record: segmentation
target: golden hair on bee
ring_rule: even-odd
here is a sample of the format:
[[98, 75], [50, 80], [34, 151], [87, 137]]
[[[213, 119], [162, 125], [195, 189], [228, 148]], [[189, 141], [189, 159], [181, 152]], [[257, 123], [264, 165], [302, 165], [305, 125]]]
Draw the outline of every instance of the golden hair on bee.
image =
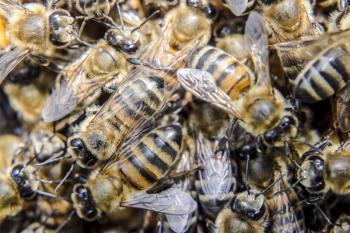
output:
[[314, 22], [313, 10], [309, 2], [302, 0], [283, 0], [271, 5], [263, 6], [263, 10], [262, 10], [266, 24], [268, 28], [271, 32], [272, 36], [269, 40], [270, 43], [283, 42], [287, 41], [296, 40], [302, 37], [309, 36], [313, 36], [322, 33], [312, 26]]

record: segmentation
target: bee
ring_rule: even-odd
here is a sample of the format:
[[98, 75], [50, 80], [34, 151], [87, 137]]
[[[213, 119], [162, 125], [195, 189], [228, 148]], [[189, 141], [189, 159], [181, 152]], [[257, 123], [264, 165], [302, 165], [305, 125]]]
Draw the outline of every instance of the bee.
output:
[[349, 82], [349, 71], [347, 65], [349, 61], [348, 43], [346, 38], [349, 38], [349, 31], [345, 31], [343, 32], [323, 35], [317, 38], [283, 43], [277, 44], [275, 45], [285, 72], [292, 86], [294, 97], [305, 103], [312, 103], [323, 100], [337, 93]]
[[[282, 232], [300, 232], [298, 233], [306, 232], [305, 220], [301, 206], [298, 206], [299, 199], [296, 193], [293, 188], [289, 184], [287, 178], [289, 174], [288, 173], [283, 166], [276, 164], [275, 168], [274, 177], [273, 193], [269, 203], [272, 210], [272, 231], [277, 233]], [[282, 173], [285, 171], [287, 173]]]
[[96, 219], [103, 213], [110, 215], [117, 212], [119, 207], [141, 208], [166, 214], [175, 215], [191, 214], [196, 208], [196, 204], [189, 194], [176, 187], [172, 187], [159, 192], [156, 191], [161, 186], [171, 170], [180, 159], [179, 154], [182, 144], [182, 133], [181, 126], [174, 124], [157, 128], [152, 131], [133, 143], [127, 144], [121, 152], [117, 162], [111, 164], [102, 170], [98, 169], [93, 172], [89, 177], [86, 184], [75, 184], [71, 197], [78, 216], [88, 221]]
[[25, 58], [28, 57], [46, 56], [50, 57], [50, 50], [52, 54], [53, 49], [69, 46], [75, 41], [77, 28], [76, 29], [75, 19], [68, 13], [70, 12], [61, 9], [55, 10], [46, 7], [40, 3], [33, 3], [19, 4], [9, 0], [0, 0], [0, 13], [7, 19], [6, 30], [6, 35], [8, 35], [9, 41], [8, 51], [0, 56], [0, 81], [1, 83], [14, 68], [18, 64]]
[[46, 102], [41, 114], [44, 121], [49, 122], [56, 121], [64, 117], [73, 111], [78, 104], [88, 105], [95, 101], [101, 94], [101, 89], [104, 89], [106, 92], [111, 93], [117, 89], [118, 85], [125, 77], [129, 71], [127, 61], [123, 54], [112, 47], [103, 40], [101, 40], [86, 51], [76, 60], [66, 66], [62, 71], [57, 79], [56, 88]]
[[250, 232], [263, 233], [267, 229], [269, 216], [269, 210], [267, 205], [267, 201], [264, 196], [256, 190], [252, 190], [248, 191], [244, 191], [235, 195], [231, 201], [229, 208], [224, 208], [219, 214], [215, 221], [215, 232], [219, 233], [232, 232], [237, 233]]
[[204, 45], [208, 43], [211, 35], [211, 21], [199, 8], [191, 7], [181, 4], [169, 12], [164, 19], [164, 27], [158, 40], [154, 41], [141, 57], [142, 60], [159, 68], [176, 68], [182, 65], [183, 59], [194, 47]]
[[[239, 66], [234, 70], [239, 78], [232, 82], [228, 77], [232, 74], [227, 72], [218, 73], [219, 69], [222, 65], [220, 63], [213, 65], [203, 66], [209, 54], [215, 53], [215, 50], [208, 49], [207, 56], [202, 56], [202, 62], [198, 62], [197, 69], [185, 68], [177, 70], [177, 76], [182, 86], [188, 91], [200, 99], [210, 103], [237, 119], [242, 128], [255, 138], [261, 137], [266, 145], [271, 146], [281, 146], [291, 138], [295, 137], [297, 133], [298, 120], [292, 111], [292, 107], [287, 102], [279, 91], [271, 86], [268, 68], [267, 38], [263, 31], [263, 22], [261, 17], [257, 12], [252, 12], [249, 17], [247, 22], [246, 35], [247, 40], [251, 45], [254, 62], [258, 79], [254, 85], [249, 89], [250, 81], [253, 74], [241, 66]], [[241, 93], [245, 88], [246, 86], [248, 89], [245, 94]], [[233, 63], [229, 63], [223, 67], [228, 67]], [[226, 80], [232, 85], [225, 85]], [[219, 59], [220, 61], [224, 56]]]
[[34, 167], [21, 164], [15, 164], [8, 172], [4, 173], [0, 173], [0, 184], [2, 192], [0, 196], [0, 219], [3, 220], [8, 216], [13, 216], [25, 208], [27, 202], [33, 201], [39, 196], [43, 196], [52, 198], [56, 196], [46, 192], [39, 189], [41, 183], [40, 182], [37, 177], [34, 176]]
[[153, 125], [155, 120], [159, 116], [166, 106], [166, 103], [177, 84], [174, 74], [161, 71], [156, 71], [143, 66], [140, 66], [130, 72], [125, 79], [126, 81], [121, 84], [118, 89], [96, 113], [89, 116], [83, 121], [73, 135], [68, 138], [68, 154], [73, 155], [77, 160], [78, 165], [87, 168], [92, 168], [96, 166], [101, 162], [116, 156], [120, 147], [128, 137], [137, 133], [135, 131], [141, 132]]
[[[164, 232], [193, 232], [195, 228], [197, 221], [197, 211], [192, 212], [194, 213], [183, 215], [171, 215], [169, 214], [161, 215], [160, 219], [158, 222], [156, 231], [159, 233]], [[178, 174], [186, 172], [191, 170], [191, 164], [194, 162], [191, 159], [190, 151], [187, 147], [181, 154], [180, 160], [177, 165], [176, 172]], [[186, 175], [185, 177], [173, 185], [190, 194], [195, 199], [194, 194], [192, 194], [192, 180], [190, 176]]]
[[236, 190], [237, 182], [236, 178], [233, 175], [235, 167], [231, 165], [229, 149], [228, 148], [228, 142], [226, 138], [221, 138], [213, 152], [211, 148], [211, 143], [208, 139], [204, 138], [202, 134], [199, 132], [196, 141], [197, 155], [199, 163], [202, 164], [202, 168], [197, 172], [195, 184], [202, 213], [211, 220], [214, 221], [221, 210], [232, 198]]
[[289, 41], [296, 40], [303, 37], [310, 36], [316, 36], [322, 33], [313, 26], [313, 24], [315, 21], [313, 14], [313, 10], [311, 5], [309, 1], [297, 0], [284, 0], [271, 4], [263, 5], [262, 10], [264, 18], [269, 30], [271, 30], [272, 35], [268, 42], [273, 44], [277, 42], [284, 42]]
[[348, 155], [349, 147], [348, 142], [343, 145], [331, 144], [328, 140], [324, 140], [315, 146], [323, 154], [319, 155], [317, 151], [309, 151], [303, 155], [303, 160], [297, 174], [298, 179], [302, 185], [306, 188], [309, 193], [321, 196], [329, 190], [331, 190], [338, 194], [345, 194], [349, 193], [349, 188], [348, 179], [350, 168], [350, 156]]

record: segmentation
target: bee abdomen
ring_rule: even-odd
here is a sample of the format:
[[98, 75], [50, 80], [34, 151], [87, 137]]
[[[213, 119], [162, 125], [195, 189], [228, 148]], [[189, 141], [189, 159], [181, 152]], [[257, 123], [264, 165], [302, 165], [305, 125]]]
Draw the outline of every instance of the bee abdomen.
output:
[[240, 94], [248, 88], [250, 87], [254, 79], [253, 73], [251, 72], [249, 68], [237, 60], [232, 56], [219, 49], [210, 46], [206, 46], [196, 50], [193, 52], [189, 60], [189, 67], [207, 71], [212, 75], [217, 85], [227, 94], [233, 99], [237, 99]]
[[169, 125], [164, 127], [159, 128], [142, 138], [140, 142], [135, 146], [131, 148], [121, 156], [122, 161], [121, 164], [121, 172], [131, 184], [139, 189], [145, 189], [152, 186], [166, 175], [178, 160], [178, 156], [182, 142], [182, 132], [180, 126], [176, 125]]
[[350, 54], [347, 47], [344, 45], [338, 45], [340, 46], [333, 47], [324, 52], [317, 60], [313, 61], [305, 71], [297, 78], [296, 83], [295, 92], [295, 96], [305, 102], [311, 103], [325, 99], [331, 96], [341, 89], [346, 85], [350, 78], [350, 69], [348, 65], [350, 62]]

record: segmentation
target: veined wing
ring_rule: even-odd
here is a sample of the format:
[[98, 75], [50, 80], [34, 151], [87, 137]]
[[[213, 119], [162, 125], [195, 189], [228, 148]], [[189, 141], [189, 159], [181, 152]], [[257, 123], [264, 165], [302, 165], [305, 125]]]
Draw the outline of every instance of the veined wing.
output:
[[[0, 84], [4, 81], [8, 74], [30, 53], [30, 50], [26, 49], [25, 50], [17, 48], [15, 48], [8, 52], [5, 52], [1, 55], [0, 60]], [[1, 4], [0, 7], [1, 9]]]
[[236, 105], [229, 96], [220, 89], [216, 84], [210, 73], [198, 69], [182, 68], [177, 71], [177, 76], [179, 81], [184, 88], [191, 93], [202, 100], [212, 104], [228, 113], [237, 118], [242, 119], [241, 114], [240, 114]]
[[149, 194], [143, 191], [135, 193], [128, 197], [122, 204], [124, 206], [134, 208], [138, 208], [145, 209], [166, 214], [177, 215], [182, 215], [189, 214], [195, 211], [197, 207], [197, 204], [189, 194], [177, 188], [170, 188], [159, 193], [153, 194]]

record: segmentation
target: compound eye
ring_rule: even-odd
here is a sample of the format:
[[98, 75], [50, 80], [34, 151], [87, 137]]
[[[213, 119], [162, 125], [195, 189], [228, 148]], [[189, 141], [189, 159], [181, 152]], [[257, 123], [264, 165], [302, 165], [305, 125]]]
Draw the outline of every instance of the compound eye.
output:
[[266, 141], [267, 142], [271, 144], [277, 140], [279, 136], [279, 132], [278, 134], [277, 130], [273, 129], [274, 130], [271, 130], [265, 133], [264, 136], [264, 137]]
[[75, 138], [71, 140], [70, 144], [72, 148], [76, 151], [83, 151], [85, 147], [84, 148], [84, 144], [80, 138]]
[[211, 5], [204, 7], [203, 11], [208, 18], [212, 19], [216, 18], [217, 15], [217, 11], [215, 7]]
[[292, 117], [288, 116], [287, 117], [283, 117], [280, 124], [280, 128], [285, 129], [289, 128], [291, 125], [295, 125], [295, 121]]

